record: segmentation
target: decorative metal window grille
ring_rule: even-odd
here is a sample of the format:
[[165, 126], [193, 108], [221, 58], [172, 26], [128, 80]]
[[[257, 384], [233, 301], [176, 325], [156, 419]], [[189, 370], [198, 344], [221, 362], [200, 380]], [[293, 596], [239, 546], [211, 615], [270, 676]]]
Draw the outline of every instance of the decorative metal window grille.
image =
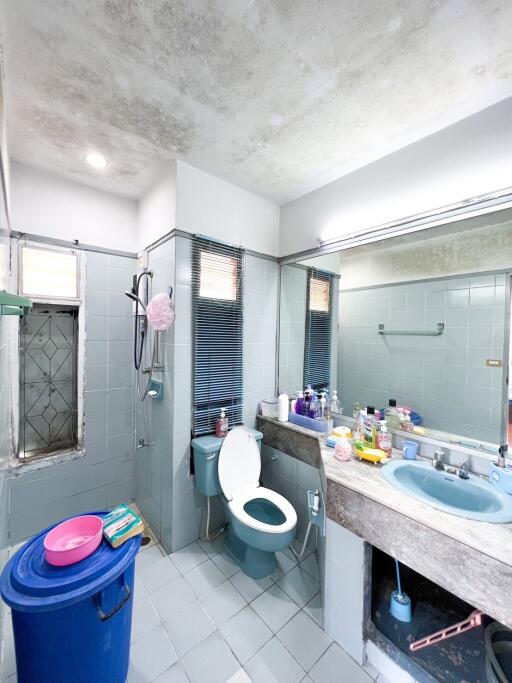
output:
[[20, 398], [19, 459], [28, 459], [51, 454], [61, 450], [73, 448], [77, 446], [77, 359], [78, 337], [78, 308], [35, 303], [30, 314], [20, 320]]

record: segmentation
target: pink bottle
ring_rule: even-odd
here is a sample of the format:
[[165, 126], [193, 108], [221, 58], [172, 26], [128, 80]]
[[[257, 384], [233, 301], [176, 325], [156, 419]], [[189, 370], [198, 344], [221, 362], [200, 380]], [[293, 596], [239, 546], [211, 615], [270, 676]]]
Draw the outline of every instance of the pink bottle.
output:
[[216, 421], [216, 435], [218, 438], [222, 438], [226, 436], [228, 432], [228, 420], [225, 411], [222, 407], [220, 417]]

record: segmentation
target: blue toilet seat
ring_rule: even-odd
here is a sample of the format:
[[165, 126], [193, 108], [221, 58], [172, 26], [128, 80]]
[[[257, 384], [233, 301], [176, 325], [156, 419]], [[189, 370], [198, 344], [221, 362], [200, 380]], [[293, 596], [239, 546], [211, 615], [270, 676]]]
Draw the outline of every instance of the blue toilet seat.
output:
[[[293, 529], [297, 523], [297, 516], [295, 510], [288, 500], [278, 493], [272, 490], [258, 486], [239, 494], [228, 503], [231, 513], [243, 524], [252, 529], [266, 533], [275, 534], [287, 532]], [[251, 506], [247, 503], [262, 501], [263, 504]]]

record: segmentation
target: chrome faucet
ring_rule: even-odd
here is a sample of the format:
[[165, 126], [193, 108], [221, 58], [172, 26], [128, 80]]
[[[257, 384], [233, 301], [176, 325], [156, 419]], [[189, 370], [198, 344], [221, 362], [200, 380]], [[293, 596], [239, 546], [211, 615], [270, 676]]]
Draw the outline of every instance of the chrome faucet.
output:
[[465, 461], [460, 465], [458, 474], [459, 478], [465, 480], [469, 479], [469, 470], [471, 463], [469, 459]]
[[432, 465], [436, 470], [440, 470], [441, 471], [445, 469], [444, 460], [445, 453], [441, 450], [436, 450], [434, 456], [432, 463]]

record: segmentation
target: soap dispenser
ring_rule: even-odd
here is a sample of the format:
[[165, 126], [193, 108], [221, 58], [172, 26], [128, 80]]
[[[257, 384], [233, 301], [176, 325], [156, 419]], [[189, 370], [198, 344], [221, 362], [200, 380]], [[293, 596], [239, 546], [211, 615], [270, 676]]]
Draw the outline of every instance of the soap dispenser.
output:
[[216, 421], [216, 435], [218, 438], [222, 438], [226, 436], [228, 431], [228, 418], [226, 415], [225, 408], [221, 408], [221, 412], [220, 416]]

